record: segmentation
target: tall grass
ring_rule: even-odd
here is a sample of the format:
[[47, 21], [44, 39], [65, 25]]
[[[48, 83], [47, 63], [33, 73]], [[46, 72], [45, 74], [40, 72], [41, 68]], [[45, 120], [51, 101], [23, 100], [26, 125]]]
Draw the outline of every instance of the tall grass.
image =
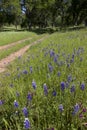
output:
[[16, 41], [28, 38], [31, 38], [33, 36], [37, 36], [37, 34], [33, 32], [23, 31], [19, 32], [9, 31], [11, 32], [8, 31], [6, 32], [0, 32], [0, 46], [12, 43], [12, 42], [16, 42]]
[[75, 31], [63, 33], [53, 33], [50, 37], [39, 44], [31, 47], [27, 53], [22, 57], [20, 57], [8, 67], [8, 71], [0, 75], [0, 89], [1, 93], [0, 96], [0, 116], [1, 116], [0, 120], [0, 124], [1, 130], [5, 129], [16, 130], [23, 130], [27, 129], [34, 130], [87, 130], [86, 124], [87, 114], [87, 100], [86, 102], [87, 96], [86, 92], [87, 90], [87, 54], [86, 56], [87, 48], [87, 31], [83, 30], [84, 31]]

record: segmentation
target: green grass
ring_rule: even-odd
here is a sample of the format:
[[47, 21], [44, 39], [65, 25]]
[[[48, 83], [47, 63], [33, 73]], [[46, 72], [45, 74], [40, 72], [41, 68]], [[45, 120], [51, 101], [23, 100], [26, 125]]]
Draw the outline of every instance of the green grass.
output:
[[[25, 119], [25, 117], [22, 110], [25, 106], [27, 108], [28, 112], [27, 118], [29, 119], [31, 126], [30, 130], [52, 130], [53, 127], [56, 130], [86, 130], [86, 126], [82, 124], [87, 123], [87, 100], [86, 102], [87, 96], [87, 56], [86, 51], [87, 53], [87, 30], [78, 30], [80, 31], [75, 31], [63, 33], [55, 33], [51, 35], [41, 43], [31, 47], [26, 53], [25, 55], [17, 59], [12, 63], [8, 67], [8, 71], [0, 75], [0, 98], [3, 103], [0, 107], [1, 107], [0, 112], [1, 117], [0, 120], [0, 124], [1, 130], [5, 129], [6, 130], [9, 128], [13, 130], [21, 130], [21, 129], [25, 130], [23, 123]], [[18, 101], [19, 106], [17, 107], [14, 106], [14, 100]], [[32, 81], [36, 82], [36, 90], [32, 86]], [[81, 89], [81, 84], [85, 85], [84, 90]], [[28, 99], [29, 93], [32, 98], [31, 100]], [[64, 84], [61, 88], [61, 83], [62, 81]], [[46, 82], [47, 87], [43, 87]], [[52, 56], [49, 56], [51, 52]], [[66, 83], [69, 86], [65, 86]], [[53, 95], [53, 92], [57, 93]], [[31, 66], [32, 68], [32, 74], [31, 71]], [[59, 106], [61, 107], [59, 110]]]
[[32, 36], [37, 36], [37, 34], [32, 32], [24, 31], [14, 32], [16, 31], [9, 31], [11, 32], [8, 31], [6, 32], [0, 32], [0, 46], [12, 43], [12, 42], [16, 42], [16, 41], [24, 39], [34, 37]]
[[28, 44], [32, 43], [37, 40], [46, 35], [41, 35], [39, 36], [33, 36], [32, 39], [28, 40], [24, 42], [11, 47], [7, 49], [0, 50], [0, 60], [6, 57], [15, 52], [19, 50], [27, 45], [30, 45]]

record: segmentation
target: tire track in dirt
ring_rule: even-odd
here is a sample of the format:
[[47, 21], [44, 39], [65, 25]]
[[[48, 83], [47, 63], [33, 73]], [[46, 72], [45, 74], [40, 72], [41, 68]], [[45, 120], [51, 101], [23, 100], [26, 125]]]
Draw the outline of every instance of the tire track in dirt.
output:
[[6, 66], [10, 64], [10, 62], [11, 62], [17, 58], [17, 57], [21, 56], [32, 46], [42, 41], [46, 38], [48, 37], [48, 35], [44, 37], [43, 37], [40, 39], [24, 47], [18, 51], [11, 54], [5, 58], [3, 58], [0, 62], [0, 73], [5, 71], [6, 70]]
[[0, 46], [0, 50], [8, 49], [9, 48], [16, 45], [24, 42], [32, 39], [33, 38], [25, 38], [27, 39], [20, 40], [16, 42], [11, 43], [7, 45]]

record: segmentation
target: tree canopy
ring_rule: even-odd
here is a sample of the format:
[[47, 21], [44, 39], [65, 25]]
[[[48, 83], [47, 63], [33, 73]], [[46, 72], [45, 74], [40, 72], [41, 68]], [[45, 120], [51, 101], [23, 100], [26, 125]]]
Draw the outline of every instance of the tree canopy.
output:
[[21, 27], [27, 27], [29, 28], [39, 26], [37, 27], [42, 28], [50, 26], [60, 26], [77, 25], [82, 24], [80, 23], [85, 22], [85, 25], [87, 25], [87, 0], [13, 0], [0, 0], [0, 26], [2, 26], [7, 23], [10, 24], [14, 24], [17, 28], [17, 25], [21, 25]]

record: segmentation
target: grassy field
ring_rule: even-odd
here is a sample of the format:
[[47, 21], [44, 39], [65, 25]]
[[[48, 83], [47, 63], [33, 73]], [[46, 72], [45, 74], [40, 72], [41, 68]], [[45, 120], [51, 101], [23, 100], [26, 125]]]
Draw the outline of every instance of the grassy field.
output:
[[33, 32], [23, 31], [18, 32], [12, 31], [9, 32], [9, 31], [5, 32], [0, 32], [0, 46], [12, 43], [12, 42], [16, 42], [16, 41], [24, 39], [34, 37], [32, 36], [37, 36], [37, 34]]
[[31, 47], [23, 57], [20, 57], [8, 66], [8, 71], [0, 75], [0, 130], [28, 130], [26, 129], [35, 130], [86, 130], [87, 128], [87, 92], [86, 94], [87, 88], [87, 30], [86, 29], [82, 30], [67, 32], [59, 32], [52, 34], [46, 39], [42, 42], [36, 45]]
[[11, 47], [10, 47], [7, 49], [0, 50], [0, 60], [6, 57], [15, 52], [19, 50], [27, 45], [28, 45], [41, 38], [42, 37], [46, 36], [44, 34], [42, 35], [37, 36], [39, 35], [36, 36], [32, 36], [32, 38], [31, 39], [24, 42]]

